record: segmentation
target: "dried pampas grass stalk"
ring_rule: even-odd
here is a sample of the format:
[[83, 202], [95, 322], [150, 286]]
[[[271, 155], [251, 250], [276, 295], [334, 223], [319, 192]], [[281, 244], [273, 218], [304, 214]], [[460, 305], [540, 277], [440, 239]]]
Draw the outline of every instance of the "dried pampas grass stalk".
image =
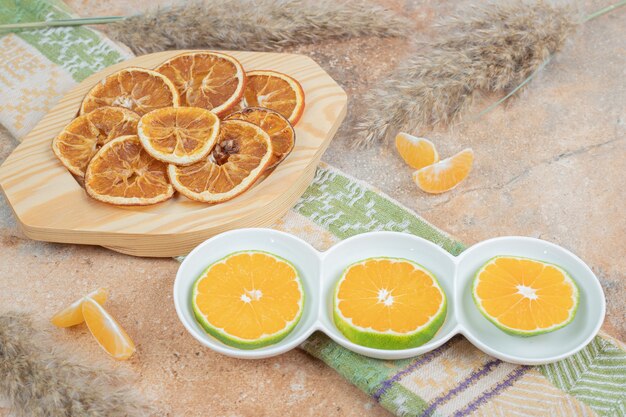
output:
[[461, 15], [448, 18], [438, 25], [439, 36], [431, 45], [422, 45], [420, 52], [406, 59], [389, 79], [365, 98], [369, 106], [368, 111], [356, 128], [362, 133], [357, 145], [368, 145], [381, 140], [387, 140], [401, 130], [413, 131], [455, 121], [481, 91], [500, 93], [515, 89], [542, 66], [551, 56], [562, 48], [566, 40], [581, 20], [569, 5], [551, 5], [543, 1], [514, 1], [510, 2], [500, 2], [472, 8]]
[[384, 8], [366, 1], [332, 0], [215, 0], [208, 2], [198, 2], [188, 5], [156, 10], [141, 15], [137, 15], [109, 25], [106, 30], [111, 37], [130, 46], [135, 53], [147, 53], [171, 49], [204, 48], [257, 50], [255, 51], [276, 50], [293, 45], [360, 36], [391, 37], [404, 35], [411, 22]]
[[142, 417], [152, 415], [152, 409], [147, 403], [129, 384], [129, 377], [112, 370], [97, 366], [82, 364], [73, 360], [69, 353], [56, 347], [45, 332], [36, 329], [29, 316], [17, 313], [0, 313], [0, 395], [10, 403], [12, 415], [19, 417]]

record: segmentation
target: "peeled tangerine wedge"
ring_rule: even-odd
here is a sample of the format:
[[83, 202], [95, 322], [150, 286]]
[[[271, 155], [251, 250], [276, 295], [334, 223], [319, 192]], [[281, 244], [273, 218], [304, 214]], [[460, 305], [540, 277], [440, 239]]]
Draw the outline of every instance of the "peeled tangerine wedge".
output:
[[555, 265], [536, 260], [510, 256], [498, 256], [488, 261], [477, 273], [474, 280], [472, 290], [474, 301], [478, 308], [485, 317], [504, 332], [519, 336], [532, 336], [554, 331], [567, 325], [573, 320], [578, 306], [579, 292], [576, 284], [565, 270]]
[[360, 345], [373, 348], [393, 350], [417, 347], [431, 340], [444, 323], [447, 310], [446, 296], [434, 275], [419, 265], [408, 260], [395, 258], [372, 258], [351, 265], [345, 270], [337, 284], [334, 296], [334, 321], [339, 330], [351, 341]]
[[196, 319], [207, 332], [227, 345], [243, 349], [254, 349], [274, 344], [285, 338], [296, 326], [302, 314], [304, 302], [304, 294], [300, 277], [295, 267], [287, 261], [269, 253], [254, 251], [234, 253], [212, 264], [203, 272], [194, 285], [192, 295], [192, 305]]
[[424, 167], [413, 173], [413, 179], [420, 189], [428, 193], [442, 193], [450, 190], [454, 188], [468, 176], [472, 167], [474, 156], [472, 149], [466, 149], [451, 157], [429, 166]]
[[92, 292], [76, 301], [66, 308], [56, 313], [51, 319], [51, 323], [56, 326], [62, 328], [69, 327], [83, 323], [84, 320], [82, 312], [82, 304], [88, 297], [101, 305], [105, 302], [108, 296], [108, 291], [102, 287]]
[[205, 51], [181, 54], [165, 62], [155, 69], [156, 71], [166, 76], [175, 86], [180, 96], [182, 106], [199, 107], [211, 110], [219, 116], [226, 114], [240, 101], [243, 94], [246, 78], [242, 65], [234, 57], [221, 53]]
[[127, 360], [135, 351], [135, 346], [133, 342], [124, 330], [106, 310], [99, 304], [91, 298], [86, 297], [82, 304], [82, 312], [85, 321], [90, 331], [102, 348], [115, 359], [120, 360]]
[[258, 126], [242, 120], [228, 120], [221, 123], [217, 143], [211, 152], [204, 158], [195, 164], [187, 166], [168, 165], [168, 174], [173, 185], [180, 193], [193, 200], [209, 203], [220, 203], [231, 199], [242, 193], [252, 186], [267, 168], [271, 159], [273, 150], [269, 135]]
[[276, 166], [286, 158], [293, 149], [295, 142], [295, 132], [290, 122], [278, 112], [266, 108], [258, 107], [249, 107], [231, 114], [224, 120], [240, 119], [250, 122], [262, 128], [270, 137], [272, 145], [273, 153], [267, 169], [270, 169]]
[[108, 76], [93, 87], [84, 98], [78, 114], [82, 115], [104, 106], [115, 106], [128, 108], [141, 116], [155, 109], [163, 107], [179, 106], [179, 95], [175, 87], [169, 79], [156, 71], [140, 68], [131, 67], [119, 71]]
[[144, 205], [153, 204], [167, 200], [173, 196], [174, 190], [167, 177], [167, 165], [148, 154], [136, 135], [120, 136], [109, 142], [98, 151], [87, 167], [85, 178], [85, 188], [88, 195], [95, 199], [106, 203], [118, 205]]
[[439, 156], [433, 143], [426, 139], [417, 137], [401, 132], [396, 137], [395, 144], [398, 152], [405, 162], [414, 169], [420, 169], [433, 164], [439, 161]]
[[296, 125], [303, 113], [305, 104], [304, 97], [304, 92], [299, 82], [289, 76], [275, 71], [263, 70], [251, 71], [247, 73], [247, 83], [244, 92], [243, 99], [240, 105], [242, 108], [249, 107], [264, 107], [276, 111], [286, 117], [292, 125]]
[[212, 112], [203, 108], [195, 107], [167, 107], [155, 110], [141, 117], [138, 126], [138, 135], [142, 144], [148, 153], [155, 158], [164, 162], [179, 165], [191, 165], [206, 156], [216, 143], [220, 124], [219, 118]]
[[139, 116], [132, 111], [122, 107], [116, 107], [104, 106], [84, 115], [79, 116], [69, 123], [53, 141], [52, 147], [55, 154], [67, 169], [73, 174], [80, 177], [84, 176], [86, 167], [91, 159], [100, 148], [111, 140], [120, 136], [136, 134]]

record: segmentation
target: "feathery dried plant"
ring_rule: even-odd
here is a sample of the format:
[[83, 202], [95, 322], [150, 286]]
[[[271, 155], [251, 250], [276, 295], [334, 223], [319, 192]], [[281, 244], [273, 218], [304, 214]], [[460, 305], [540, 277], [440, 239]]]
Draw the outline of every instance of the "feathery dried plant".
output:
[[259, 51], [276, 50], [293, 45], [360, 36], [391, 37], [402, 36], [411, 25], [409, 21], [382, 7], [366, 1], [332, 0], [215, 0], [208, 2], [196, 2], [188, 5], [161, 9], [130, 17], [106, 26], [107, 33], [115, 39], [130, 46], [135, 53], [147, 53], [172, 49], [206, 48], [227, 49], [242, 49]]
[[46, 332], [37, 329], [28, 315], [17, 313], [2, 313], [0, 317], [0, 396], [9, 400], [12, 414], [18, 417], [145, 417], [153, 414], [152, 408], [129, 384], [129, 376], [100, 366], [82, 364], [72, 360], [69, 352], [62, 349], [52, 342]]
[[400, 130], [413, 131], [455, 121], [481, 91], [501, 93], [515, 88], [545, 63], [547, 59], [560, 50], [579, 22], [574, 9], [567, 4], [553, 5], [540, 0], [532, 2], [515, 0], [470, 7], [460, 15], [447, 18], [437, 25], [439, 36], [430, 44], [420, 45], [419, 52], [407, 58], [388, 79], [364, 98], [369, 110], [358, 124], [359, 136], [356, 145], [369, 145], [375, 142], [388, 140]]

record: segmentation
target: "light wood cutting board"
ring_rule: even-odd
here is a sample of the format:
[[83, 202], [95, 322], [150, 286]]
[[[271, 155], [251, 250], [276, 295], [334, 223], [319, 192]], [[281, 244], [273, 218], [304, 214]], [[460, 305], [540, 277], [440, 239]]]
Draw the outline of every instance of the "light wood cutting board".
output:
[[166, 257], [186, 254], [199, 243], [218, 233], [237, 228], [269, 226], [293, 206], [312, 180], [317, 164], [345, 116], [347, 107], [347, 96], [343, 89], [311, 59], [302, 55], [269, 53], [225, 51], [237, 58], [246, 70], [269, 69], [286, 73], [299, 81], [304, 89], [306, 105], [304, 113], [296, 128], [296, 143], [293, 151], [272, 173], [245, 193], [226, 203], [211, 205], [191, 201], [179, 195], [166, 202], [146, 207], [118, 207], [96, 201], [88, 197], [81, 186], [53, 154], [51, 146], [52, 140], [76, 115], [83, 97], [92, 86], [108, 75], [122, 68], [134, 66], [153, 68], [167, 59], [186, 51], [169, 51], [137, 57], [110, 67], [87, 78], [63, 97], [60, 101], [33, 129], [0, 167], [0, 185], [24, 232], [29, 238], [45, 241], [106, 246], [117, 251], [138, 256]]

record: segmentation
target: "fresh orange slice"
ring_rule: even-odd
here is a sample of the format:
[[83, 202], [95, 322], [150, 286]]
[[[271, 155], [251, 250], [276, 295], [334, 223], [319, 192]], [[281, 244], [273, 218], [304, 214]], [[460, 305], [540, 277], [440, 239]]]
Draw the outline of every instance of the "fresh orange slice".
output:
[[127, 135], [136, 134], [139, 116], [127, 108], [106, 106], [98, 108], [91, 112], [76, 118], [65, 127], [62, 131], [53, 141], [52, 147], [56, 156], [69, 171], [76, 176], [83, 177], [88, 163], [102, 145], [117, 137]]
[[499, 256], [491, 259], [480, 268], [475, 277], [472, 288], [473, 298], [478, 308], [485, 317], [504, 332], [519, 336], [533, 336], [553, 331], [565, 326], [573, 320], [579, 303], [579, 292], [576, 284], [567, 272], [559, 266], [536, 260], [512, 256]]
[[181, 166], [169, 165], [168, 172], [171, 181], [176, 190], [191, 199], [209, 203], [220, 203], [231, 199], [242, 193], [252, 186], [267, 167], [272, 156], [272, 145], [269, 135], [258, 126], [242, 120], [228, 120], [221, 123], [217, 144], [209, 155], [200, 161], [190, 166]]
[[175, 86], [181, 98], [181, 106], [201, 107], [212, 111], [219, 116], [226, 114], [240, 101], [245, 87], [246, 77], [243, 67], [234, 57], [226, 54], [209, 51], [200, 51], [181, 54], [170, 59], [157, 67], [156, 71], [166, 76]]
[[239, 119], [250, 122], [262, 128], [270, 137], [272, 144], [273, 154], [268, 167], [270, 169], [276, 166], [285, 159], [292, 150], [295, 143], [295, 132], [292, 126], [288, 120], [278, 112], [266, 108], [256, 107], [249, 107], [229, 115], [225, 120]]
[[383, 349], [406, 349], [422, 345], [434, 337], [445, 321], [447, 310], [446, 295], [433, 274], [421, 266], [407, 259], [395, 258], [370, 258], [350, 265], [342, 274], [336, 286], [334, 297], [334, 321], [339, 330], [352, 342], [369, 347]]
[[61, 328], [70, 327], [82, 323], [84, 320], [82, 312], [82, 305], [86, 298], [89, 298], [95, 301], [101, 305], [105, 302], [108, 296], [108, 292], [105, 288], [100, 288], [77, 300], [67, 307], [55, 314], [51, 319], [51, 323], [56, 326]]
[[180, 99], [176, 88], [168, 78], [158, 72], [141, 68], [132, 67], [123, 69], [108, 76], [97, 84], [87, 93], [81, 105], [79, 114], [85, 114], [104, 106], [116, 106], [128, 108], [141, 116], [155, 109], [163, 107], [178, 107]]
[[247, 82], [242, 101], [240, 104], [242, 108], [249, 107], [264, 107], [278, 112], [288, 119], [291, 124], [295, 126], [300, 119], [303, 113], [305, 105], [304, 91], [298, 81], [287, 75], [275, 71], [263, 70], [247, 72]]
[[167, 200], [173, 196], [174, 190], [167, 177], [167, 165], [149, 155], [143, 147], [139, 139], [136, 135], [118, 137], [104, 145], [96, 154], [87, 167], [85, 178], [85, 188], [89, 196], [103, 202], [118, 205], [144, 205], [153, 204]]
[[195, 107], [167, 107], [155, 110], [141, 117], [138, 126], [138, 135], [146, 151], [155, 158], [165, 162], [180, 165], [191, 165], [206, 156], [216, 143], [219, 130], [220, 120], [214, 113], [203, 108]]
[[228, 345], [244, 349], [255, 349], [274, 344], [283, 339], [295, 328], [302, 314], [305, 298], [299, 273], [293, 265], [284, 259], [269, 253], [254, 251], [246, 251], [233, 253], [209, 266], [194, 283], [192, 294], [192, 307], [197, 320], [207, 332]]
[[82, 314], [87, 325], [91, 333], [104, 350], [115, 359], [120, 360], [127, 360], [135, 351], [135, 345], [125, 331], [117, 322], [101, 305], [91, 298], [86, 297], [82, 304]]
[[406, 163], [414, 169], [420, 169], [429, 165], [431, 165], [439, 161], [439, 156], [433, 143], [426, 139], [417, 137], [401, 132], [396, 137], [395, 143], [397, 151]]
[[451, 157], [429, 166], [423, 168], [413, 173], [413, 181], [424, 191], [430, 193], [442, 193], [451, 190], [467, 177], [471, 170], [474, 157], [473, 151], [468, 148]]

